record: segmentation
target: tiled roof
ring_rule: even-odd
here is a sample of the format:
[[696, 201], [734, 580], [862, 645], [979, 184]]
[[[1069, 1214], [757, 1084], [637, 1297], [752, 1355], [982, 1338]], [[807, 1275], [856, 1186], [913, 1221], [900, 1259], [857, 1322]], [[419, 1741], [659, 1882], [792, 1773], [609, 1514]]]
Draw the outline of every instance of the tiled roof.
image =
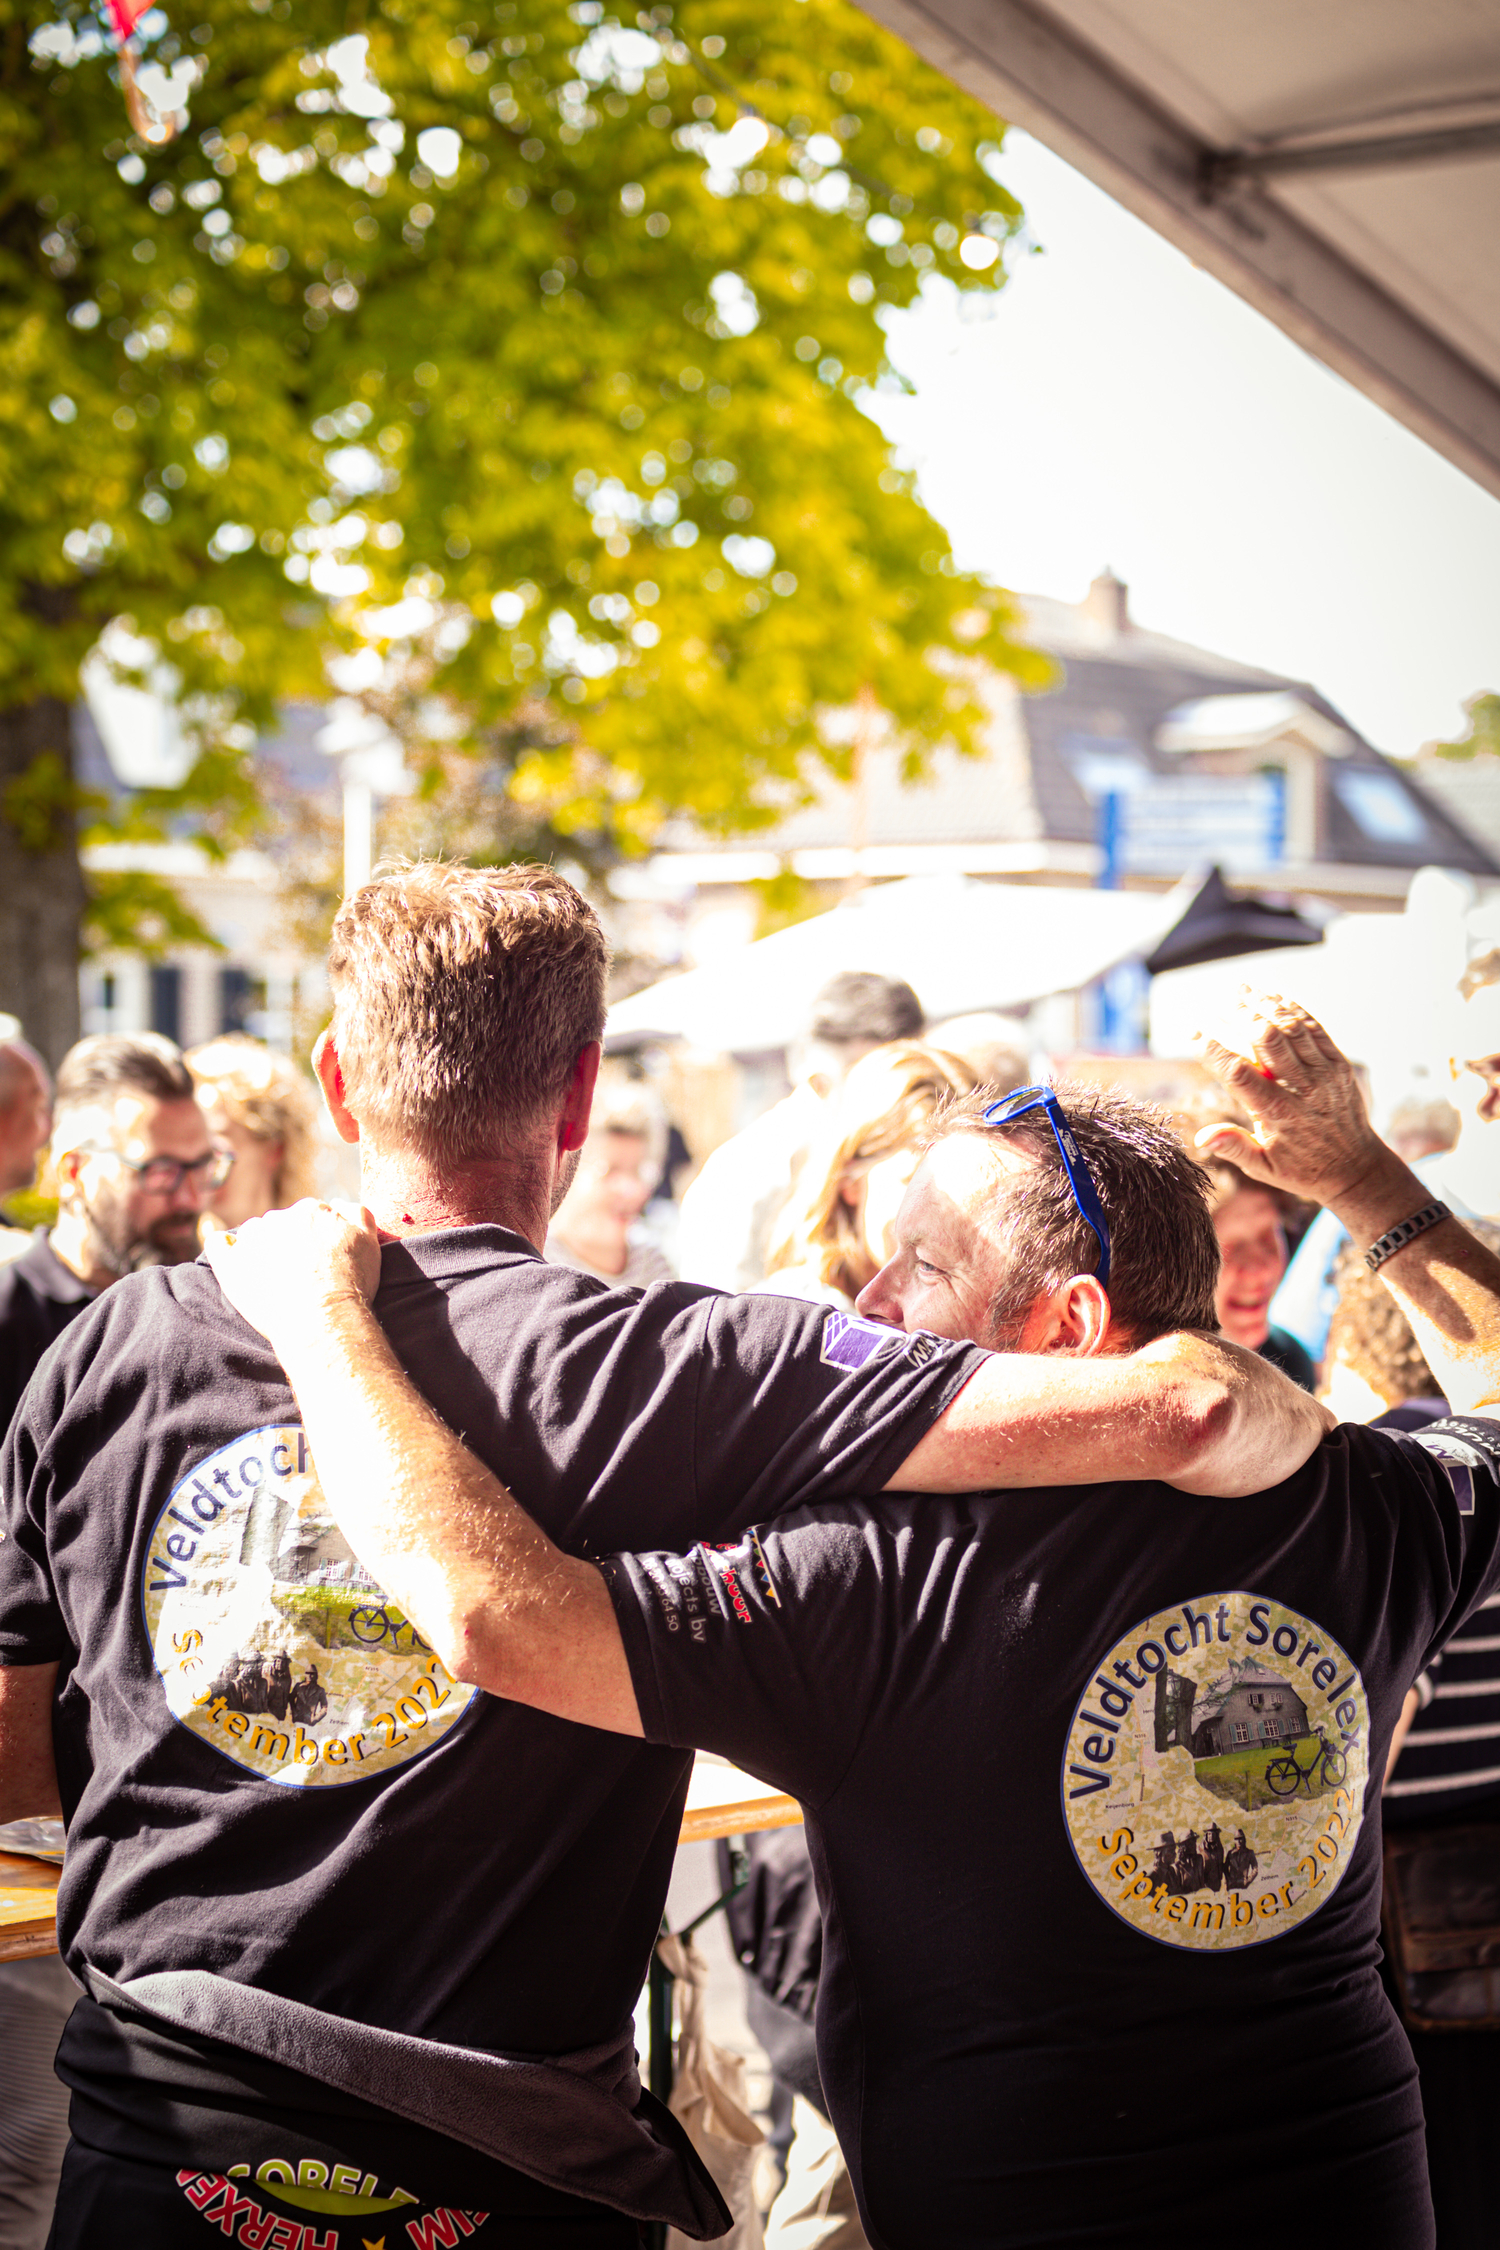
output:
[[[1493, 877], [1500, 874], [1500, 859], [1469, 831], [1447, 795], [1426, 791], [1378, 753], [1314, 687], [1128, 624], [1117, 630], [1092, 605], [1023, 596], [1027, 638], [1059, 660], [1062, 677], [1049, 692], [1023, 696], [1008, 677], [987, 672], [982, 690], [991, 708], [980, 759], [939, 752], [925, 783], [903, 783], [895, 748], [867, 753], [861, 794], [821, 772], [812, 775], [813, 802], [745, 841], [776, 855], [860, 843], [871, 848], [1027, 843], [1091, 848], [1098, 836], [1098, 804], [1081, 777], [1114, 759], [1156, 775], [1180, 775], [1187, 762], [1181, 753], [1158, 747], [1158, 731], [1171, 712], [1212, 699], [1286, 692], [1289, 702], [1321, 719], [1345, 750], [1326, 765], [1348, 775], [1362, 769], [1392, 778], [1397, 818], [1372, 834], [1351, 809], [1349, 787], [1323, 789], [1321, 861], [1399, 870], [1434, 862]], [[705, 848], [684, 826], [660, 839], [662, 850]], [[1117, 595], [1123, 612], [1125, 589], [1099, 582]]]

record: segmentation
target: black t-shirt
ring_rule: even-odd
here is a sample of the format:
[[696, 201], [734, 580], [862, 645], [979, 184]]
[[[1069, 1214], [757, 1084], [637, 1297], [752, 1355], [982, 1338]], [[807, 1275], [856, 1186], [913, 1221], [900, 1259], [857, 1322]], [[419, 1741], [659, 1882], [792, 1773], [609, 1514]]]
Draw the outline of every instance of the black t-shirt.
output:
[[[659, 1924], [689, 1767], [682, 1753], [576, 1727], [455, 1684], [354, 1558], [324, 1506], [281, 1369], [199, 1264], [124, 1280], [71, 1328], [39, 1370], [7, 1441], [0, 1550], [0, 1662], [61, 1664], [53, 1733], [69, 1834], [58, 1920], [64, 1958], [120, 1982], [195, 1968], [363, 2024], [491, 2053], [544, 2056], [591, 2048], [627, 2026]], [[624, 1292], [545, 1262], [503, 1229], [474, 1228], [386, 1247], [376, 1312], [424, 1393], [563, 1545], [584, 1552], [735, 1534], [767, 1511], [881, 1486], [984, 1358], [972, 1348], [875, 1328], [829, 1309], [670, 1284]]]
[[94, 1293], [54, 1254], [45, 1235], [39, 1232], [30, 1249], [0, 1267], [0, 1433], [9, 1423], [35, 1369], [47, 1349], [94, 1299]]
[[1448, 1471], [1419, 1441], [1345, 1426], [1286, 1484], [1246, 1502], [1202, 1502], [1144, 1485], [952, 1498], [885, 1497], [796, 1515], [730, 1546], [606, 1561], [648, 1740], [710, 1747], [802, 1799], [826, 1922], [817, 2032], [823, 2082], [876, 2250], [1160, 2242], [1236, 2232], [1244, 2197], [1311, 2239], [1413, 2250], [1430, 2239], [1416, 2074], [1376, 1972], [1381, 1878], [1378, 1779], [1405, 1690], [1435, 1648], [1500, 1579], [1500, 1494], [1487, 1477]]

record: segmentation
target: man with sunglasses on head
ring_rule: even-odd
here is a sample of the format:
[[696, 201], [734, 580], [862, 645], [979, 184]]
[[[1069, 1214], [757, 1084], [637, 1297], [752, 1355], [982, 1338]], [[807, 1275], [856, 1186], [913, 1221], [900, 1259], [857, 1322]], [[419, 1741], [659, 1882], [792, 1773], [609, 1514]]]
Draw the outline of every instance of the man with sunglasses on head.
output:
[[[125, 2238], [192, 2250], [209, 2237], [347, 2250], [380, 2237], [451, 2242], [487, 2212], [485, 2239], [625, 2250], [646, 2218], [711, 2238], [726, 2214], [680, 2130], [638, 2085], [632, 2014], [658, 1930], [689, 1777], [688, 1755], [570, 1726], [455, 1684], [331, 1521], [283, 1370], [201, 1265], [135, 1275], [85, 1312], [40, 1364], [6, 1441], [0, 1500], [0, 1817], [64, 1806], [69, 1828], [57, 1923], [67, 1965], [85, 1985], [57, 2059], [74, 2095], [53, 2250], [101, 2250]], [[375, 1321], [436, 1407], [516, 1482], [554, 1537], [597, 1553], [738, 1538], [753, 1521], [819, 1497], [1139, 1473], [1222, 1494], [1253, 1487], [1269, 1455], [1291, 1470], [1319, 1443], [1323, 1412], [1251, 1357], [1198, 1335], [1066, 1371], [860, 1320], [842, 1310], [671, 1283], [616, 1289], [539, 1255], [586, 1136], [605, 1014], [607, 946], [588, 902], [551, 869], [424, 864], [386, 868], [343, 902], [330, 950], [333, 1019], [314, 1056], [333, 1124], [360, 1153], [361, 1188], [385, 1235]]]
[[[1292, 1475], [1229, 1505], [1186, 1504], [1158, 1484], [942, 1495], [897, 1492], [795, 1510], [727, 1542], [583, 1560], [563, 1552], [419, 1400], [353, 1294], [375, 1281], [376, 1245], [330, 1212], [280, 1215], [211, 1255], [225, 1285], [283, 1358], [344, 1535], [460, 1677], [514, 1703], [658, 1745], [709, 1747], [801, 1798], [826, 1918], [817, 2043], [823, 2083], [875, 2250], [1034, 2250], [1061, 2243], [1125, 2250], [1215, 2228], [1227, 2194], [1260, 2199], [1311, 2239], [1377, 2250], [1429, 2250], [1434, 2240], [1414, 2064], [1379, 1980], [1380, 1777], [1407, 1686], [1429, 1656], [1500, 1583], [1500, 1264], [1370, 1131], [1350, 1067], [1302, 1009], [1271, 1001], [1212, 1062], [1256, 1124], [1215, 1130], [1213, 1143], [1259, 1179], [1335, 1207], [1417, 1332], [1456, 1415], [1410, 1438], [1344, 1424]], [[897, 1220], [897, 1253], [861, 1298], [862, 1311], [1017, 1353], [1097, 1360], [1211, 1318], [1218, 1252], [1200, 1170], [1156, 1114], [1110, 1095], [1028, 1089], [1011, 1102], [961, 1101], [942, 1116]], [[1233, 1852], [1197, 1849], [1229, 1830]]]

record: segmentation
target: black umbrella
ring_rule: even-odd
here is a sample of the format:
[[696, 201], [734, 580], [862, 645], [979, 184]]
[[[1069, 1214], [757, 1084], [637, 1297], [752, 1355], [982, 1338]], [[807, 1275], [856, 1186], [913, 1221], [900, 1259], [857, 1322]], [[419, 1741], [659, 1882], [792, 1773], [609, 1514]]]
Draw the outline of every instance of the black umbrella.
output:
[[1252, 893], [1232, 894], [1217, 867], [1213, 867], [1181, 918], [1144, 961], [1147, 970], [1152, 976], [1170, 969], [1276, 948], [1321, 943], [1323, 932], [1289, 906], [1276, 906]]

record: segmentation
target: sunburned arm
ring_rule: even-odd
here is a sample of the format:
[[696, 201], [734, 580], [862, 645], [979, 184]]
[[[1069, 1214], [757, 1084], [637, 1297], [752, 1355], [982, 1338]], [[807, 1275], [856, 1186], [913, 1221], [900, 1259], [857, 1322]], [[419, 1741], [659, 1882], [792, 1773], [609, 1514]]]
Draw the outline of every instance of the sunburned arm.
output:
[[[430, 1643], [452, 1678], [579, 1723], [639, 1737], [642, 1729], [621, 1637], [603, 1577], [595, 1565], [564, 1554], [522, 1510], [499, 1479], [438, 1418], [403, 1371], [357, 1286], [339, 1295], [272, 1304], [241, 1288], [241, 1307], [272, 1338], [293, 1387], [325, 1500], [359, 1560]], [[362, 1285], [373, 1289], [378, 1273], [378, 1245], [373, 1268], [360, 1271]], [[220, 1243], [210, 1263], [229, 1264], [235, 1250]], [[333, 1242], [344, 1223], [329, 1211], [325, 1231]], [[244, 1258], [231, 1269], [242, 1283], [252, 1270]]]
[[60, 1816], [61, 1806], [53, 1753], [51, 1717], [58, 1665], [50, 1664], [0, 1667], [0, 1822]]
[[[1206, 1060], [1250, 1112], [1252, 1129], [1214, 1128], [1212, 1144], [1257, 1178], [1329, 1206], [1362, 1250], [1431, 1202], [1431, 1192], [1379, 1138], [1368, 1122], [1351, 1067], [1322, 1027], [1296, 1004], [1269, 995], [1247, 1005], [1236, 1046], [1211, 1042]], [[1419, 1236], [1379, 1266], [1381, 1279], [1406, 1317], [1445, 1397], [1457, 1412], [1500, 1413], [1500, 1259], [1458, 1222], [1450, 1219]]]
[[889, 1489], [949, 1491], [1155, 1479], [1196, 1494], [1233, 1498], [1267, 1489], [1300, 1469], [1334, 1423], [1327, 1411], [1261, 1359], [1217, 1337], [1180, 1332], [1124, 1356], [996, 1355], [986, 1360], [889, 1481]]

